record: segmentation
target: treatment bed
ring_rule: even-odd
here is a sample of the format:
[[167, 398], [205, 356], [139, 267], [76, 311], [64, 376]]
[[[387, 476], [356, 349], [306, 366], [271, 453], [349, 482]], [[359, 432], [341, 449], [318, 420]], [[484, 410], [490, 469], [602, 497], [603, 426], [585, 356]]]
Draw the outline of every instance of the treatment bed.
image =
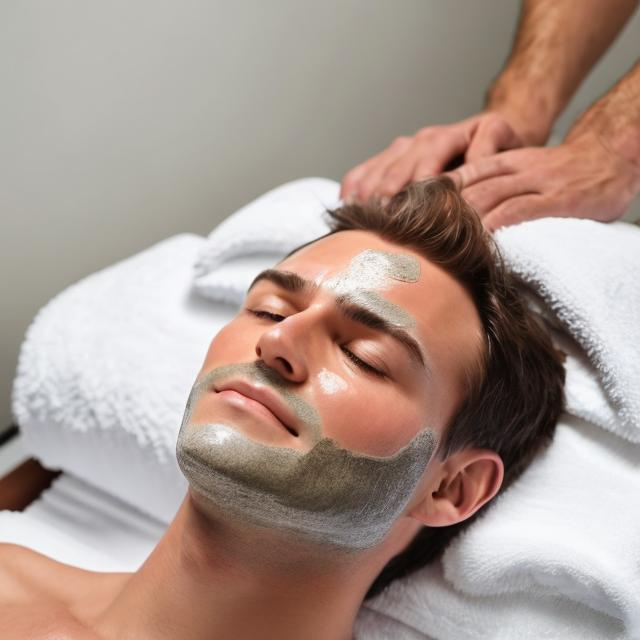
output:
[[[327, 231], [322, 209], [337, 205], [338, 183], [311, 177], [283, 185], [236, 212], [205, 237], [187, 233], [176, 235], [75, 283], [50, 300], [35, 316], [22, 345], [12, 396], [12, 410], [22, 446], [30, 459], [0, 480], [0, 541], [25, 545], [60, 561], [96, 571], [135, 571], [157, 543], [185, 495], [187, 484], [175, 461], [175, 441], [189, 392], [212, 337], [233, 316], [252, 277], [292, 248]], [[521, 281], [529, 302], [567, 357], [567, 405], [552, 445], [470, 528], [450, 544], [442, 559], [395, 583], [362, 607], [355, 629], [357, 639], [448, 640], [516, 638], [617, 639], [640, 637], [640, 372], [640, 227], [621, 222], [608, 225], [585, 220], [543, 219], [501, 230], [495, 235], [507, 263]]]

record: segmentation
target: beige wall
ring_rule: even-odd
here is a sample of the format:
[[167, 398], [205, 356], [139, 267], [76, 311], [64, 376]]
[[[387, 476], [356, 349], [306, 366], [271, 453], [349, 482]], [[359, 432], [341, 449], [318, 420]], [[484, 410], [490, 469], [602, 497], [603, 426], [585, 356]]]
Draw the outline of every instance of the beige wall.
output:
[[[33, 1], [5, 0], [0, 5], [0, 274], [1, 325], [0, 428], [10, 422], [10, 390], [20, 344], [28, 325], [40, 306], [63, 288], [90, 273], [181, 231], [207, 234], [216, 223], [255, 196], [287, 180], [312, 175], [339, 179], [351, 166], [387, 145], [396, 135], [411, 133], [424, 124], [451, 121], [470, 115], [481, 107], [484, 90], [501, 66], [510, 46], [520, 3], [514, 0], [388, 0], [261, 1], [223, 2], [188, 0]], [[593, 73], [560, 122], [556, 133], [560, 136], [574, 116], [632, 65], [640, 38], [640, 18], [636, 15], [612, 50]], [[640, 215], [637, 200], [632, 215]]]

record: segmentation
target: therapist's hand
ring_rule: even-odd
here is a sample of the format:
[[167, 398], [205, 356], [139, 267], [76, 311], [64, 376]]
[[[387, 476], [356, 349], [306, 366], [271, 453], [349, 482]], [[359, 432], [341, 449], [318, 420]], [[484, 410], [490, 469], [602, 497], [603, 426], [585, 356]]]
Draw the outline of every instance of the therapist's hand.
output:
[[465, 161], [469, 163], [501, 151], [536, 143], [527, 134], [518, 132], [514, 119], [508, 120], [506, 116], [497, 111], [487, 111], [453, 124], [430, 126], [420, 129], [415, 135], [396, 138], [385, 150], [351, 169], [342, 180], [340, 198], [346, 201], [352, 200], [364, 203], [371, 197], [388, 198], [394, 195], [409, 183], [437, 175], [449, 168], [453, 168]]
[[638, 166], [613, 150], [595, 131], [591, 130], [568, 138], [559, 146], [511, 150], [467, 163], [445, 174], [451, 177], [461, 190], [461, 194], [478, 212], [486, 228], [492, 231], [499, 227], [546, 216], [577, 217], [609, 222], [622, 216], [640, 189], [640, 171]]

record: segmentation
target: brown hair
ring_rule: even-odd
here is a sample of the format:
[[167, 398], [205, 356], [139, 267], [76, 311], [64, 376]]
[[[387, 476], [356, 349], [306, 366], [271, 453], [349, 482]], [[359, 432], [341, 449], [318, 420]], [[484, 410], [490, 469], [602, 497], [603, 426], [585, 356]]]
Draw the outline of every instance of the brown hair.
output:
[[[468, 377], [465, 397], [446, 430], [438, 455], [441, 460], [466, 447], [488, 448], [498, 453], [503, 461], [505, 473], [500, 492], [510, 486], [526, 468], [537, 453], [551, 442], [564, 401], [563, 387], [565, 374], [560, 355], [553, 347], [550, 338], [528, 309], [517, 287], [517, 281], [508, 272], [491, 234], [485, 230], [478, 215], [462, 197], [451, 179], [443, 176], [411, 184], [397, 194], [384, 206], [374, 201], [363, 205], [350, 204], [328, 211], [331, 233], [348, 230], [368, 230], [394, 243], [412, 248], [446, 271], [466, 287], [475, 302], [484, 330], [485, 350], [477, 371]], [[441, 556], [451, 539], [478, 517], [487, 505], [465, 520], [446, 527], [423, 527], [404, 551], [392, 558], [373, 582], [364, 599], [375, 596], [394, 579], [407, 575]]]

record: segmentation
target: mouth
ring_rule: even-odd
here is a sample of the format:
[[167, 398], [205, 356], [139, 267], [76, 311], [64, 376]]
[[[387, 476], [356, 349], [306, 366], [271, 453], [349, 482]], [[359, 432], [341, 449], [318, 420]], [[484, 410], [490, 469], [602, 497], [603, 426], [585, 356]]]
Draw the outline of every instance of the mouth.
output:
[[237, 380], [224, 383], [212, 388], [215, 392], [224, 396], [235, 405], [249, 410], [263, 417], [295, 437], [299, 436], [297, 429], [293, 426], [294, 422], [293, 414], [284, 401], [272, 390], [264, 387], [256, 387], [244, 381]]

